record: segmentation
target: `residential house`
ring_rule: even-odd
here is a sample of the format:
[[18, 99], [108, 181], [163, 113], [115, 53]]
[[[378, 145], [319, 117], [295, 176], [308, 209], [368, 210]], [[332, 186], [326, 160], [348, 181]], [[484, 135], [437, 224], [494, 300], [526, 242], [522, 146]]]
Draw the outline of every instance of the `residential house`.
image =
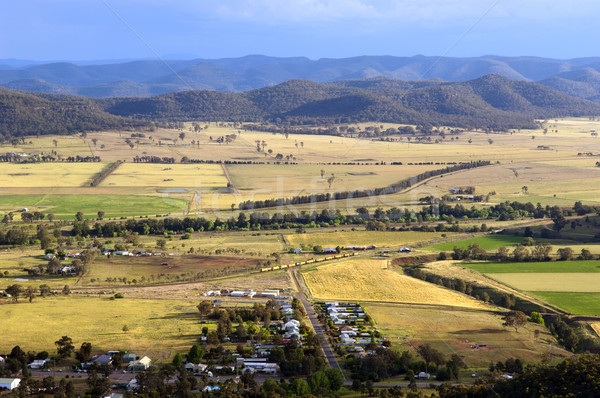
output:
[[300, 254], [302, 253], [302, 249], [300, 248], [296, 248], [294, 251], [295, 254]]

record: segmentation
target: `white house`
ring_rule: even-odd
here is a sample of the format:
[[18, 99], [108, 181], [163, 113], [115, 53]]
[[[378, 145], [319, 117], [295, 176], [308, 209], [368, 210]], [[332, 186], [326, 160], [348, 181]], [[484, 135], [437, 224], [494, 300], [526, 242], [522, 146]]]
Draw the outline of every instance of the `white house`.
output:
[[15, 378], [0, 378], [0, 389], [5, 389], [12, 390], [16, 388], [20, 385], [21, 379]]
[[28, 367], [32, 369], [43, 369], [45, 364], [48, 362], [50, 362], [50, 359], [46, 359], [44, 360], [34, 360], [32, 363], [28, 364]]
[[128, 366], [128, 370], [147, 370], [151, 365], [151, 359], [146, 356], [145, 356], [140, 359], [135, 361], [130, 362]]
[[285, 330], [294, 329], [298, 329], [300, 325], [300, 322], [294, 319], [290, 320], [282, 326], [282, 329]]

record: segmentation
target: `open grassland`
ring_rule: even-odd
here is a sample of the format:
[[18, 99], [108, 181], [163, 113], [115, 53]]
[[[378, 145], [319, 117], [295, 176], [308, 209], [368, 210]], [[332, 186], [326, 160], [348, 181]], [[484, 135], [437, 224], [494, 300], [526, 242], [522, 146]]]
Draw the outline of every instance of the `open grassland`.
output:
[[105, 211], [105, 218], [133, 215], [153, 215], [170, 213], [181, 214], [182, 210], [187, 211], [188, 203], [183, 200], [170, 197], [165, 197], [138, 195], [108, 195], [104, 194], [96, 195], [41, 194], [37, 195], [0, 195], [0, 209], [6, 212], [19, 210], [25, 207], [30, 211], [38, 210], [46, 214], [51, 213], [55, 214], [58, 219], [73, 219], [77, 212], [82, 211], [86, 218], [96, 218], [98, 211]]
[[[439, 169], [446, 166], [440, 165], [334, 165], [303, 164], [282, 165], [270, 164], [272, 165], [233, 165], [227, 166], [237, 189], [246, 193], [254, 192], [273, 197], [282, 197], [292, 195], [301, 195], [339, 191], [350, 191], [358, 189], [369, 189], [388, 186], [399, 181], [419, 174], [429, 170]], [[334, 176], [330, 189], [328, 183], [328, 179]], [[321, 178], [321, 169], [324, 173]]]
[[512, 246], [523, 242], [523, 237], [508, 235], [487, 235], [479, 237], [464, 240], [438, 244], [427, 247], [423, 249], [441, 251], [452, 251], [455, 246], [466, 250], [470, 244], [478, 244], [483, 250], [493, 250], [503, 246]]
[[600, 274], [596, 273], [502, 273], [498, 274], [488, 273], [486, 275], [491, 278], [499, 281], [517, 289], [523, 291], [572, 292], [600, 292]]
[[[139, 356], [148, 355], [153, 359], [170, 358], [172, 350], [185, 351], [197, 341], [201, 330], [200, 317], [196, 306], [199, 300], [175, 300], [117, 299], [81, 297], [58, 297], [51, 297], [34, 299], [33, 303], [4, 304], [0, 305], [3, 314], [2, 339], [0, 339], [0, 352], [8, 352], [17, 344], [26, 351], [52, 351], [56, 340], [65, 335], [71, 337], [77, 349], [83, 342], [91, 342], [95, 350], [114, 350], [121, 349], [134, 352]], [[127, 333], [122, 330], [125, 325], [130, 329]]]
[[600, 315], [600, 293], [596, 292], [554, 292], [538, 291], [536, 292], [530, 292], [531, 295], [573, 314], [584, 315]]
[[29, 187], [51, 188], [54, 187], [71, 187], [88, 186], [94, 175], [100, 172], [106, 164], [101, 163], [32, 163], [25, 164], [3, 163], [0, 172], [0, 187]]
[[441, 238], [442, 233], [435, 232], [391, 231], [343, 231], [334, 230], [327, 232], [314, 232], [298, 234], [291, 234], [285, 235], [286, 240], [289, 242], [290, 246], [297, 247], [311, 248], [317, 245], [324, 247], [332, 247], [353, 245], [362, 246], [375, 245], [379, 247], [388, 247], [400, 245], [402, 246], [409, 245], [419, 242], [434, 240]]
[[551, 262], [541, 262], [503, 263], [489, 263], [485, 262], [477, 263], [464, 263], [460, 265], [485, 274], [514, 273], [596, 273], [600, 272], [600, 261], [553, 261]]
[[102, 182], [102, 186], [132, 187], [183, 188], [205, 189], [224, 188], [227, 186], [227, 179], [224, 174], [221, 165], [211, 164], [151, 164], [125, 163], [120, 166], [106, 179]]
[[315, 299], [326, 300], [373, 301], [437, 305], [473, 308], [490, 308], [468, 296], [404, 275], [393, 269], [388, 268], [388, 260], [351, 259], [328, 264], [311, 269], [303, 270], [302, 274], [307, 286]]
[[[384, 336], [401, 349], [411, 349], [421, 344], [428, 343], [445, 354], [457, 353], [462, 357], [472, 373], [477, 369], [485, 367], [491, 362], [504, 361], [509, 358], [519, 358], [527, 362], [539, 361], [544, 353], [552, 351], [559, 356], [569, 356], [569, 353], [556, 347], [556, 342], [548, 330], [540, 325], [529, 323], [516, 333], [512, 328], [503, 327], [501, 316], [485, 311], [471, 311], [463, 309], [459, 311], [425, 308], [414, 306], [369, 303], [365, 305], [366, 310], [376, 323], [376, 328], [382, 332]], [[476, 343], [488, 344], [485, 348], [475, 349], [469, 348]], [[540, 336], [535, 340], [534, 330], [539, 330]]]
[[[89, 139], [85, 140], [78, 136], [68, 136], [60, 135], [58, 136], [44, 136], [36, 137], [32, 136], [24, 138], [25, 144], [21, 143], [14, 145], [0, 145], [0, 153], [6, 152], [50, 154], [53, 150], [65, 157], [72, 156], [91, 156], [92, 152], [90, 148], [91, 143]], [[56, 140], [56, 145], [53, 141]]]

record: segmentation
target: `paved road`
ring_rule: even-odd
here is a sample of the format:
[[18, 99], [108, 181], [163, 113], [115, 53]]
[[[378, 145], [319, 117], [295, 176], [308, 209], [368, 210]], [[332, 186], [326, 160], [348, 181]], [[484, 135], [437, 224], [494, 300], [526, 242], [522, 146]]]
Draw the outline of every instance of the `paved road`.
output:
[[298, 292], [297, 295], [304, 307], [314, 330], [319, 339], [322, 349], [330, 367], [341, 370], [341, 368], [336, 358], [320, 323], [317, 318], [317, 316], [312, 306], [307, 299], [298, 281], [295, 271], [290, 269], [289, 271], [296, 286]]

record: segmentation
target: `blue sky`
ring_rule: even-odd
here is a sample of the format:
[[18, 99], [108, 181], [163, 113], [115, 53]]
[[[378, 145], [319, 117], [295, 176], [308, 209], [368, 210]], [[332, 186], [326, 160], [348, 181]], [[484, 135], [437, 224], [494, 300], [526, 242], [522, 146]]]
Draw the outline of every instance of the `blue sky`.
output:
[[36, 60], [81, 60], [155, 58], [157, 54], [171, 58], [217, 58], [259, 54], [274, 56], [305, 56], [313, 59], [373, 55], [411, 56], [416, 55], [478, 56], [491, 54], [512, 56], [525, 55], [558, 58], [600, 56], [596, 43], [599, 36], [596, 25], [600, 3], [596, 0], [295, 0], [40, 0], [8, 1], [0, 3], [0, 59], [14, 58]]

